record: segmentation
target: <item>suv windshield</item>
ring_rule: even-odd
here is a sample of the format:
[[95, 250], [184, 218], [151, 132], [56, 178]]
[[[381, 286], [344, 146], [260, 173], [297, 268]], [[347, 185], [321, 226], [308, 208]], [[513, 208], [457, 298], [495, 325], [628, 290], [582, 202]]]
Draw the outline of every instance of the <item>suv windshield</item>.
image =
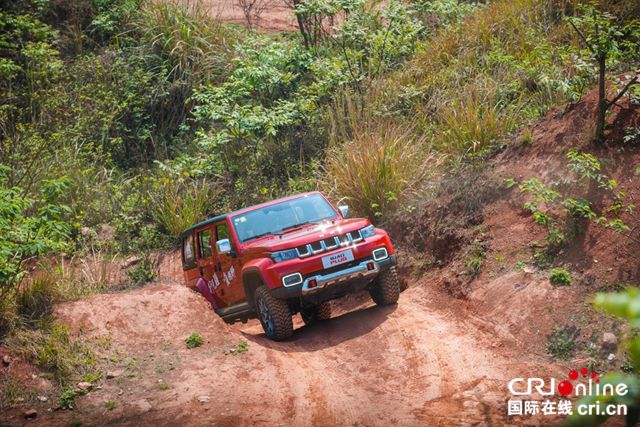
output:
[[240, 242], [244, 242], [267, 235], [281, 233], [309, 223], [314, 223], [329, 219], [337, 218], [337, 213], [321, 195], [317, 194], [301, 197], [247, 212], [231, 218]]

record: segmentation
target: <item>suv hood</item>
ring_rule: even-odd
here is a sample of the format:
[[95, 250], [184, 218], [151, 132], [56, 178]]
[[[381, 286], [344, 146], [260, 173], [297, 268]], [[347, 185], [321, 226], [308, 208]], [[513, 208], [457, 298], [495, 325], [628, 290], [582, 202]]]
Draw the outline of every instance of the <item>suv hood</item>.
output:
[[265, 253], [288, 249], [307, 244], [320, 240], [360, 229], [370, 225], [370, 220], [361, 218], [353, 219], [339, 219], [326, 221], [316, 224], [310, 224], [280, 235], [271, 235], [248, 242], [245, 247], [245, 251], [249, 254]]

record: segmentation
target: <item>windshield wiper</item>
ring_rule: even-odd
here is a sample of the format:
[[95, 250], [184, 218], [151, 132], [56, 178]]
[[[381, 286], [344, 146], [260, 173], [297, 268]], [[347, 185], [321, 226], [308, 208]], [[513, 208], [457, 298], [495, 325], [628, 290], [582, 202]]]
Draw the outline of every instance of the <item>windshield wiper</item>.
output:
[[270, 231], [268, 232], [262, 233], [251, 237], [243, 241], [244, 242], [257, 239], [269, 235], [278, 234]]
[[284, 231], [288, 231], [310, 224], [314, 224], [318, 222], [319, 221], [304, 221], [304, 222], [289, 226], [283, 228], [277, 233], [275, 234], [282, 235]]

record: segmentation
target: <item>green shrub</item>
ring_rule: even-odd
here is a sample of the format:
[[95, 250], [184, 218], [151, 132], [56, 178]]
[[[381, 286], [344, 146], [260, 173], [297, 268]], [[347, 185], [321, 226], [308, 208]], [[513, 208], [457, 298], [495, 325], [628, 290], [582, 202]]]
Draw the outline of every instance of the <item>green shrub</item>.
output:
[[105, 404], [105, 408], [110, 411], [115, 409], [117, 407], [117, 403], [114, 401], [107, 401]]
[[200, 335], [196, 333], [192, 333], [185, 341], [186, 345], [188, 349], [191, 349], [202, 346], [204, 344], [204, 340]]
[[554, 326], [551, 333], [547, 338], [547, 351], [553, 356], [562, 360], [569, 360], [572, 356], [574, 352], [577, 338], [579, 334], [579, 330], [575, 327], [566, 325], [561, 327], [557, 326]]
[[570, 274], [567, 270], [560, 268], [555, 268], [550, 271], [549, 279], [552, 284], [558, 286], [568, 286], [572, 285], [572, 279]]
[[156, 272], [157, 266], [146, 252], [142, 257], [141, 261], [127, 271], [127, 275], [132, 283], [133, 285], [140, 286], [152, 281], [156, 278]]
[[61, 395], [59, 399], [60, 404], [63, 408], [67, 408], [72, 409], [75, 402], [75, 398], [77, 397], [77, 393], [72, 389], [66, 389]]

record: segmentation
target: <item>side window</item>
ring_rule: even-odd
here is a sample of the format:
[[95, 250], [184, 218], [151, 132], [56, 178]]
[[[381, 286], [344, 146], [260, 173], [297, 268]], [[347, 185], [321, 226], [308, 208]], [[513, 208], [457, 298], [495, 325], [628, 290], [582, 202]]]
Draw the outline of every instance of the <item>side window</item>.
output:
[[228, 225], [225, 223], [221, 224], [216, 225], [216, 240], [226, 239], [230, 239], [230, 235]]
[[207, 229], [202, 231], [198, 232], [198, 240], [199, 254], [199, 258], [207, 258], [212, 255], [211, 234], [211, 229]]
[[182, 255], [183, 259], [183, 265], [185, 269], [192, 268], [195, 264], [195, 258], [194, 243], [193, 234], [190, 234], [183, 239]]
[[231, 238], [228, 225], [225, 223], [221, 223], [223, 224], [217, 224], [215, 228], [216, 232], [216, 241], [223, 239], [229, 239], [233, 250], [233, 242], [231, 242]]

